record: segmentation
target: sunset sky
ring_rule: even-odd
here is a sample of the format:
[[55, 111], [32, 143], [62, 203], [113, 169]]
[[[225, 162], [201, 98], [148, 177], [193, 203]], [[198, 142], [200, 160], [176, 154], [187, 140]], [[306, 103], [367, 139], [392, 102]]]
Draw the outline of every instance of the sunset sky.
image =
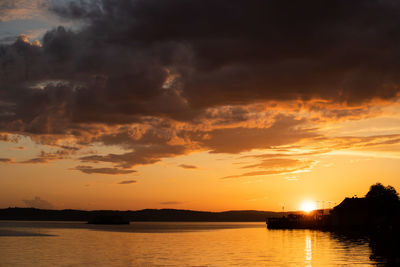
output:
[[12, 206], [63, 209], [116, 209], [171, 208], [215, 211], [232, 210], [298, 210], [304, 201], [313, 201], [320, 207], [331, 207], [347, 196], [364, 196], [371, 184], [378, 182], [400, 188], [400, 2], [389, 0], [286, 1], [282, 0], [81, 0], [0, 0], [0, 209]]

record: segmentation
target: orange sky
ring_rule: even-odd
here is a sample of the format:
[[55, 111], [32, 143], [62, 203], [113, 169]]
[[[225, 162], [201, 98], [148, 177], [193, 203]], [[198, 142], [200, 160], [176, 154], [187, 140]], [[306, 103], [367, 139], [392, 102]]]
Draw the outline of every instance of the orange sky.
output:
[[[11, 158], [12, 162], [0, 164], [2, 176], [0, 187], [5, 189], [0, 198], [1, 207], [16, 206], [25, 206], [37, 196], [52, 204], [54, 208], [99, 209], [179, 208], [218, 211], [236, 209], [279, 210], [284, 206], [286, 210], [298, 209], [303, 201], [308, 200], [317, 202], [318, 207], [328, 207], [340, 202], [344, 197], [356, 195], [362, 196], [367, 192], [370, 185], [378, 181], [399, 188], [400, 186], [398, 178], [400, 157], [399, 142], [400, 115], [392, 111], [395, 104], [382, 108], [382, 113], [369, 118], [347, 119], [339, 121], [327, 121], [313, 125], [323, 137], [310, 137], [295, 143], [272, 149], [253, 149], [239, 153], [210, 153], [206, 151], [189, 151], [184, 155], [163, 158], [154, 164], [139, 165], [131, 169], [137, 171], [132, 173], [111, 175], [98, 173], [89, 174], [74, 170], [85, 150], [95, 150], [104, 153], [119, 153], [124, 151], [116, 147], [93, 145], [78, 152], [41, 162], [22, 163], [36, 157], [42, 151], [58, 151], [60, 147], [37, 144], [28, 137], [15, 138], [19, 141], [1, 142], [1, 151], [0, 158]], [[242, 142], [250, 142], [245, 137], [229, 144], [234, 148]], [[97, 168], [109, 168], [110, 164], [98, 163], [90, 166]], [[125, 184], [118, 184], [123, 181], [129, 181]]]
[[335, 1], [326, 6], [314, 1], [295, 2], [289, 7], [278, 1], [156, 1], [117, 0], [101, 1], [19, 1], [0, 3], [0, 20], [5, 29], [0, 31], [0, 171], [0, 209], [12, 206], [30, 206], [43, 208], [112, 209], [174, 208], [216, 211], [253, 209], [278, 211], [299, 209], [303, 201], [314, 201], [319, 208], [332, 206], [348, 196], [363, 196], [372, 184], [378, 182], [400, 188], [398, 176], [400, 168], [400, 101], [399, 44], [392, 34], [400, 29], [400, 4], [383, 1], [367, 4], [362, 1]]

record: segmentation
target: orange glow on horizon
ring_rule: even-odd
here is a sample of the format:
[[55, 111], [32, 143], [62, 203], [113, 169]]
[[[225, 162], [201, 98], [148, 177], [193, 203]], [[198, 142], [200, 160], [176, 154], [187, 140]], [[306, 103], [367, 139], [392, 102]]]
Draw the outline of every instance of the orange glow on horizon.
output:
[[301, 204], [300, 209], [305, 212], [310, 212], [316, 209], [317, 207], [315, 203], [316, 202], [310, 201], [306, 201]]

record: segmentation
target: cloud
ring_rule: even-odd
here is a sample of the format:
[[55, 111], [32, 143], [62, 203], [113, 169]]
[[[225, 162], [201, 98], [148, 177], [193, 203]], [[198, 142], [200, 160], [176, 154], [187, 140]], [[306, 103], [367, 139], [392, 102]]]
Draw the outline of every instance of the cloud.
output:
[[[110, 40], [126, 45], [133, 45], [140, 41], [144, 45], [162, 45], [168, 53], [168, 44], [174, 43], [176, 47], [183, 42], [188, 49], [175, 51], [180, 57], [176, 59], [167, 56], [161, 52], [166, 63], [175, 67], [177, 76], [181, 78], [184, 85], [183, 94], [193, 106], [200, 106], [252, 101], [263, 99], [307, 99], [315, 97], [337, 101], [361, 102], [375, 97], [386, 98], [395, 97], [398, 92], [394, 55], [398, 54], [391, 30], [399, 26], [399, 20], [396, 15], [400, 5], [391, 1], [337, 1], [327, 4], [312, 0], [287, 4], [281, 1], [253, 1], [245, 3], [241, 1], [214, 1], [210, 0], [191, 2], [172, 0], [160, 2], [155, 0], [145, 1], [107, 1], [86, 1], [79, 3], [72, 2], [67, 6], [55, 6], [53, 11], [63, 17], [83, 20], [89, 25], [83, 33], [98, 37], [100, 32]], [[382, 63], [388, 67], [384, 73], [380, 72]], [[169, 22], [172, 27], [165, 29], [165, 21]], [[144, 53], [146, 48], [140, 47]], [[206, 24], [204, 14], [207, 14]], [[125, 25], [117, 28], [116, 25]]]
[[17, 146], [19, 147], [14, 147], [11, 149], [16, 150], [26, 150], [27, 148], [23, 146]]
[[102, 174], [113, 175], [128, 174], [136, 172], [136, 170], [127, 170], [116, 168], [95, 168], [91, 166], [86, 166], [80, 165], [70, 170], [77, 170], [87, 174]]
[[100, 162], [105, 162], [117, 164], [117, 166], [124, 168], [129, 168], [133, 167], [137, 165], [147, 164], [151, 164], [155, 163], [159, 161], [163, 158], [177, 156], [185, 153], [185, 146], [156, 145], [152, 145], [154, 146], [146, 147], [142, 146], [136, 147], [134, 151], [123, 154], [118, 154], [98, 155], [86, 156], [79, 159], [84, 162], [91, 162], [95, 163]]
[[117, 184], [125, 185], [128, 184], [133, 184], [138, 182], [135, 180], [124, 180], [126, 181], [122, 181]]
[[198, 167], [194, 165], [180, 164], [179, 167], [186, 169], [197, 169]]
[[312, 169], [316, 162], [312, 160], [304, 160], [288, 158], [268, 158], [254, 164], [246, 165], [241, 168], [246, 169], [264, 169], [255, 171], [247, 172], [241, 174], [225, 176], [223, 179], [244, 177], [255, 176], [270, 175], [287, 174], [308, 171]]
[[18, 135], [1, 134], [0, 135], [0, 141], [7, 142], [18, 143], [18, 142], [20, 138]]
[[[343, 103], [357, 103], [377, 98], [388, 99], [396, 97], [399, 92], [395, 56], [398, 52], [395, 40], [390, 36], [390, 29], [400, 22], [395, 13], [400, 5], [387, 1], [367, 4], [363, 1], [336, 1], [324, 6], [316, 1], [304, 1], [300, 4], [293, 3], [291, 8], [279, 1], [254, 1], [244, 4], [240, 1], [200, 1], [193, 3], [171, 0], [162, 2], [156, 1], [105, 0], [72, 2], [67, 5], [57, 5], [52, 7], [53, 12], [63, 17], [84, 20], [86, 26], [76, 32], [60, 28], [50, 31], [43, 37], [43, 47], [34, 53], [33, 48], [18, 42], [6, 47], [5, 54], [15, 59], [7, 65], [8, 74], [6, 83], [22, 80], [35, 81], [61, 78], [68, 82], [64, 91], [69, 97], [51, 100], [63, 102], [56, 106], [68, 113], [60, 115], [70, 121], [101, 122], [136, 121], [140, 115], [166, 116], [178, 119], [191, 118], [207, 107], [242, 104], [271, 100], [308, 100], [314, 98]], [[48, 91], [38, 92], [25, 98], [26, 105], [33, 96], [37, 102], [57, 89], [50, 87]], [[37, 116], [43, 115], [47, 106], [38, 110]], [[29, 70], [22, 58], [29, 56]], [[369, 23], [373, 14], [375, 23], [372, 29]], [[382, 64], [388, 66], [384, 74], [380, 71]], [[165, 21], [174, 26], [165, 30]], [[207, 12], [207, 24], [202, 16]], [[369, 40], [389, 40], [384, 43]], [[353, 32], [358, 32], [358, 38], [354, 38]], [[326, 13], [330, 16], [316, 15]]]
[[49, 163], [51, 160], [47, 158], [31, 158], [33, 159], [29, 159], [24, 161], [19, 162], [19, 163], [30, 164], [42, 164]]
[[309, 168], [305, 168], [299, 167], [300, 168], [282, 169], [276, 170], [256, 171], [247, 172], [235, 175], [231, 175], [223, 177], [221, 178], [224, 179], [238, 178], [245, 177], [257, 176], [276, 175], [285, 174], [297, 172], [306, 170]]
[[19, 19], [28, 19], [37, 16], [41, 13], [41, 9], [48, 0], [2, 0], [0, 3], [0, 21], [7, 21]]
[[296, 167], [301, 166], [305, 167], [309, 167], [312, 163], [312, 161], [308, 161], [296, 159], [286, 158], [274, 158], [272, 159], [265, 159], [258, 163], [244, 166], [241, 168], [267, 168], [280, 169], [284, 169]]
[[51, 203], [47, 201], [40, 198], [41, 197], [36, 196], [34, 199], [30, 200], [23, 200], [23, 201], [27, 207], [42, 209], [53, 209], [54, 207]]
[[266, 149], [274, 146], [287, 145], [301, 140], [302, 139], [313, 137], [317, 135], [313, 129], [309, 129], [302, 127], [303, 122], [290, 117], [280, 116], [275, 119], [277, 120], [269, 127], [263, 128], [245, 128], [241, 127], [235, 128], [230, 128], [216, 129], [206, 133], [205, 138], [199, 141], [205, 146], [210, 148], [212, 153], [238, 153], [255, 149]]
[[10, 158], [0, 158], [0, 163], [14, 163], [14, 160]]
[[72, 150], [63, 149], [52, 152], [49, 152], [41, 151], [38, 157], [19, 162], [17, 163], [32, 164], [42, 164], [47, 163], [51, 161], [63, 159], [68, 158], [72, 153], [73, 155], [75, 151], [73, 150]]
[[[299, 147], [288, 148], [284, 153], [277, 153], [272, 151], [266, 154], [250, 155], [244, 156], [241, 158], [253, 158], [259, 161], [255, 163], [242, 166], [243, 169], [263, 169], [223, 177], [223, 179], [247, 177], [256, 176], [288, 174], [309, 171], [317, 164], [317, 160], [305, 159], [301, 159], [310, 156], [316, 156], [342, 150], [360, 150], [371, 149], [387, 145], [399, 144], [400, 140], [399, 135], [382, 135], [380, 136], [354, 137], [350, 136], [330, 138], [326, 137], [318, 137], [308, 140], [303, 144], [302, 149], [310, 151], [301, 153], [297, 152]], [[293, 180], [298, 179], [295, 177], [291, 177], [287, 180]]]
[[[259, 149], [272, 150], [289, 146], [306, 146], [316, 155], [330, 150], [398, 143], [396, 137], [376, 137], [366, 138], [324, 136], [319, 129], [329, 122], [375, 116], [381, 112], [380, 107], [394, 104], [400, 94], [399, 41], [394, 37], [400, 25], [400, 4], [389, 0], [378, 1], [342, 0], [326, 3], [316, 0], [290, 2], [274, 0], [270, 1], [209, 0], [197, 1], [165, 0], [84, 0], [80, 1], [53, 1], [48, 3], [51, 12], [67, 20], [81, 23], [82, 27], [74, 30], [59, 27], [48, 30], [39, 44], [21, 36], [11, 44], [0, 46], [0, 140], [7, 142], [9, 133], [28, 136], [37, 143], [60, 147], [63, 140], [77, 149], [76, 154], [58, 155], [54, 152], [28, 160], [23, 163], [41, 163], [72, 157], [83, 162], [114, 164], [113, 168], [100, 168], [80, 166], [74, 169], [87, 173], [121, 174], [134, 166], [156, 163], [163, 159], [200, 151], [237, 154]], [[119, 147], [127, 151], [119, 153], [79, 155], [79, 149], [93, 144]], [[10, 10], [29, 9], [42, 1], [35, 1], [29, 6], [26, 1], [2, 1], [1, 12], [10, 18]], [[248, 173], [283, 173], [280, 169], [275, 168]], [[165, 27], [166, 20], [171, 27]]]

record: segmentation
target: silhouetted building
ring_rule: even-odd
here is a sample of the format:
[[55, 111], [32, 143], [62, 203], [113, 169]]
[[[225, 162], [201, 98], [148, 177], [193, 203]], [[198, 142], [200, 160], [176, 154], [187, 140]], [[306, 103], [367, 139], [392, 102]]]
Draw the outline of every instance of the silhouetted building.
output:
[[385, 226], [395, 225], [399, 220], [399, 204], [395, 201], [381, 201], [369, 198], [358, 198], [354, 197], [344, 199], [339, 205], [334, 208], [331, 214], [331, 222], [333, 227], [340, 227], [353, 228], [358, 227], [374, 229]]
[[368, 205], [369, 201], [365, 198], [358, 198], [352, 197], [354, 198], [345, 198], [339, 205], [335, 207], [331, 213], [331, 223], [333, 227], [354, 227], [363, 226], [369, 224], [370, 216], [370, 206]]

